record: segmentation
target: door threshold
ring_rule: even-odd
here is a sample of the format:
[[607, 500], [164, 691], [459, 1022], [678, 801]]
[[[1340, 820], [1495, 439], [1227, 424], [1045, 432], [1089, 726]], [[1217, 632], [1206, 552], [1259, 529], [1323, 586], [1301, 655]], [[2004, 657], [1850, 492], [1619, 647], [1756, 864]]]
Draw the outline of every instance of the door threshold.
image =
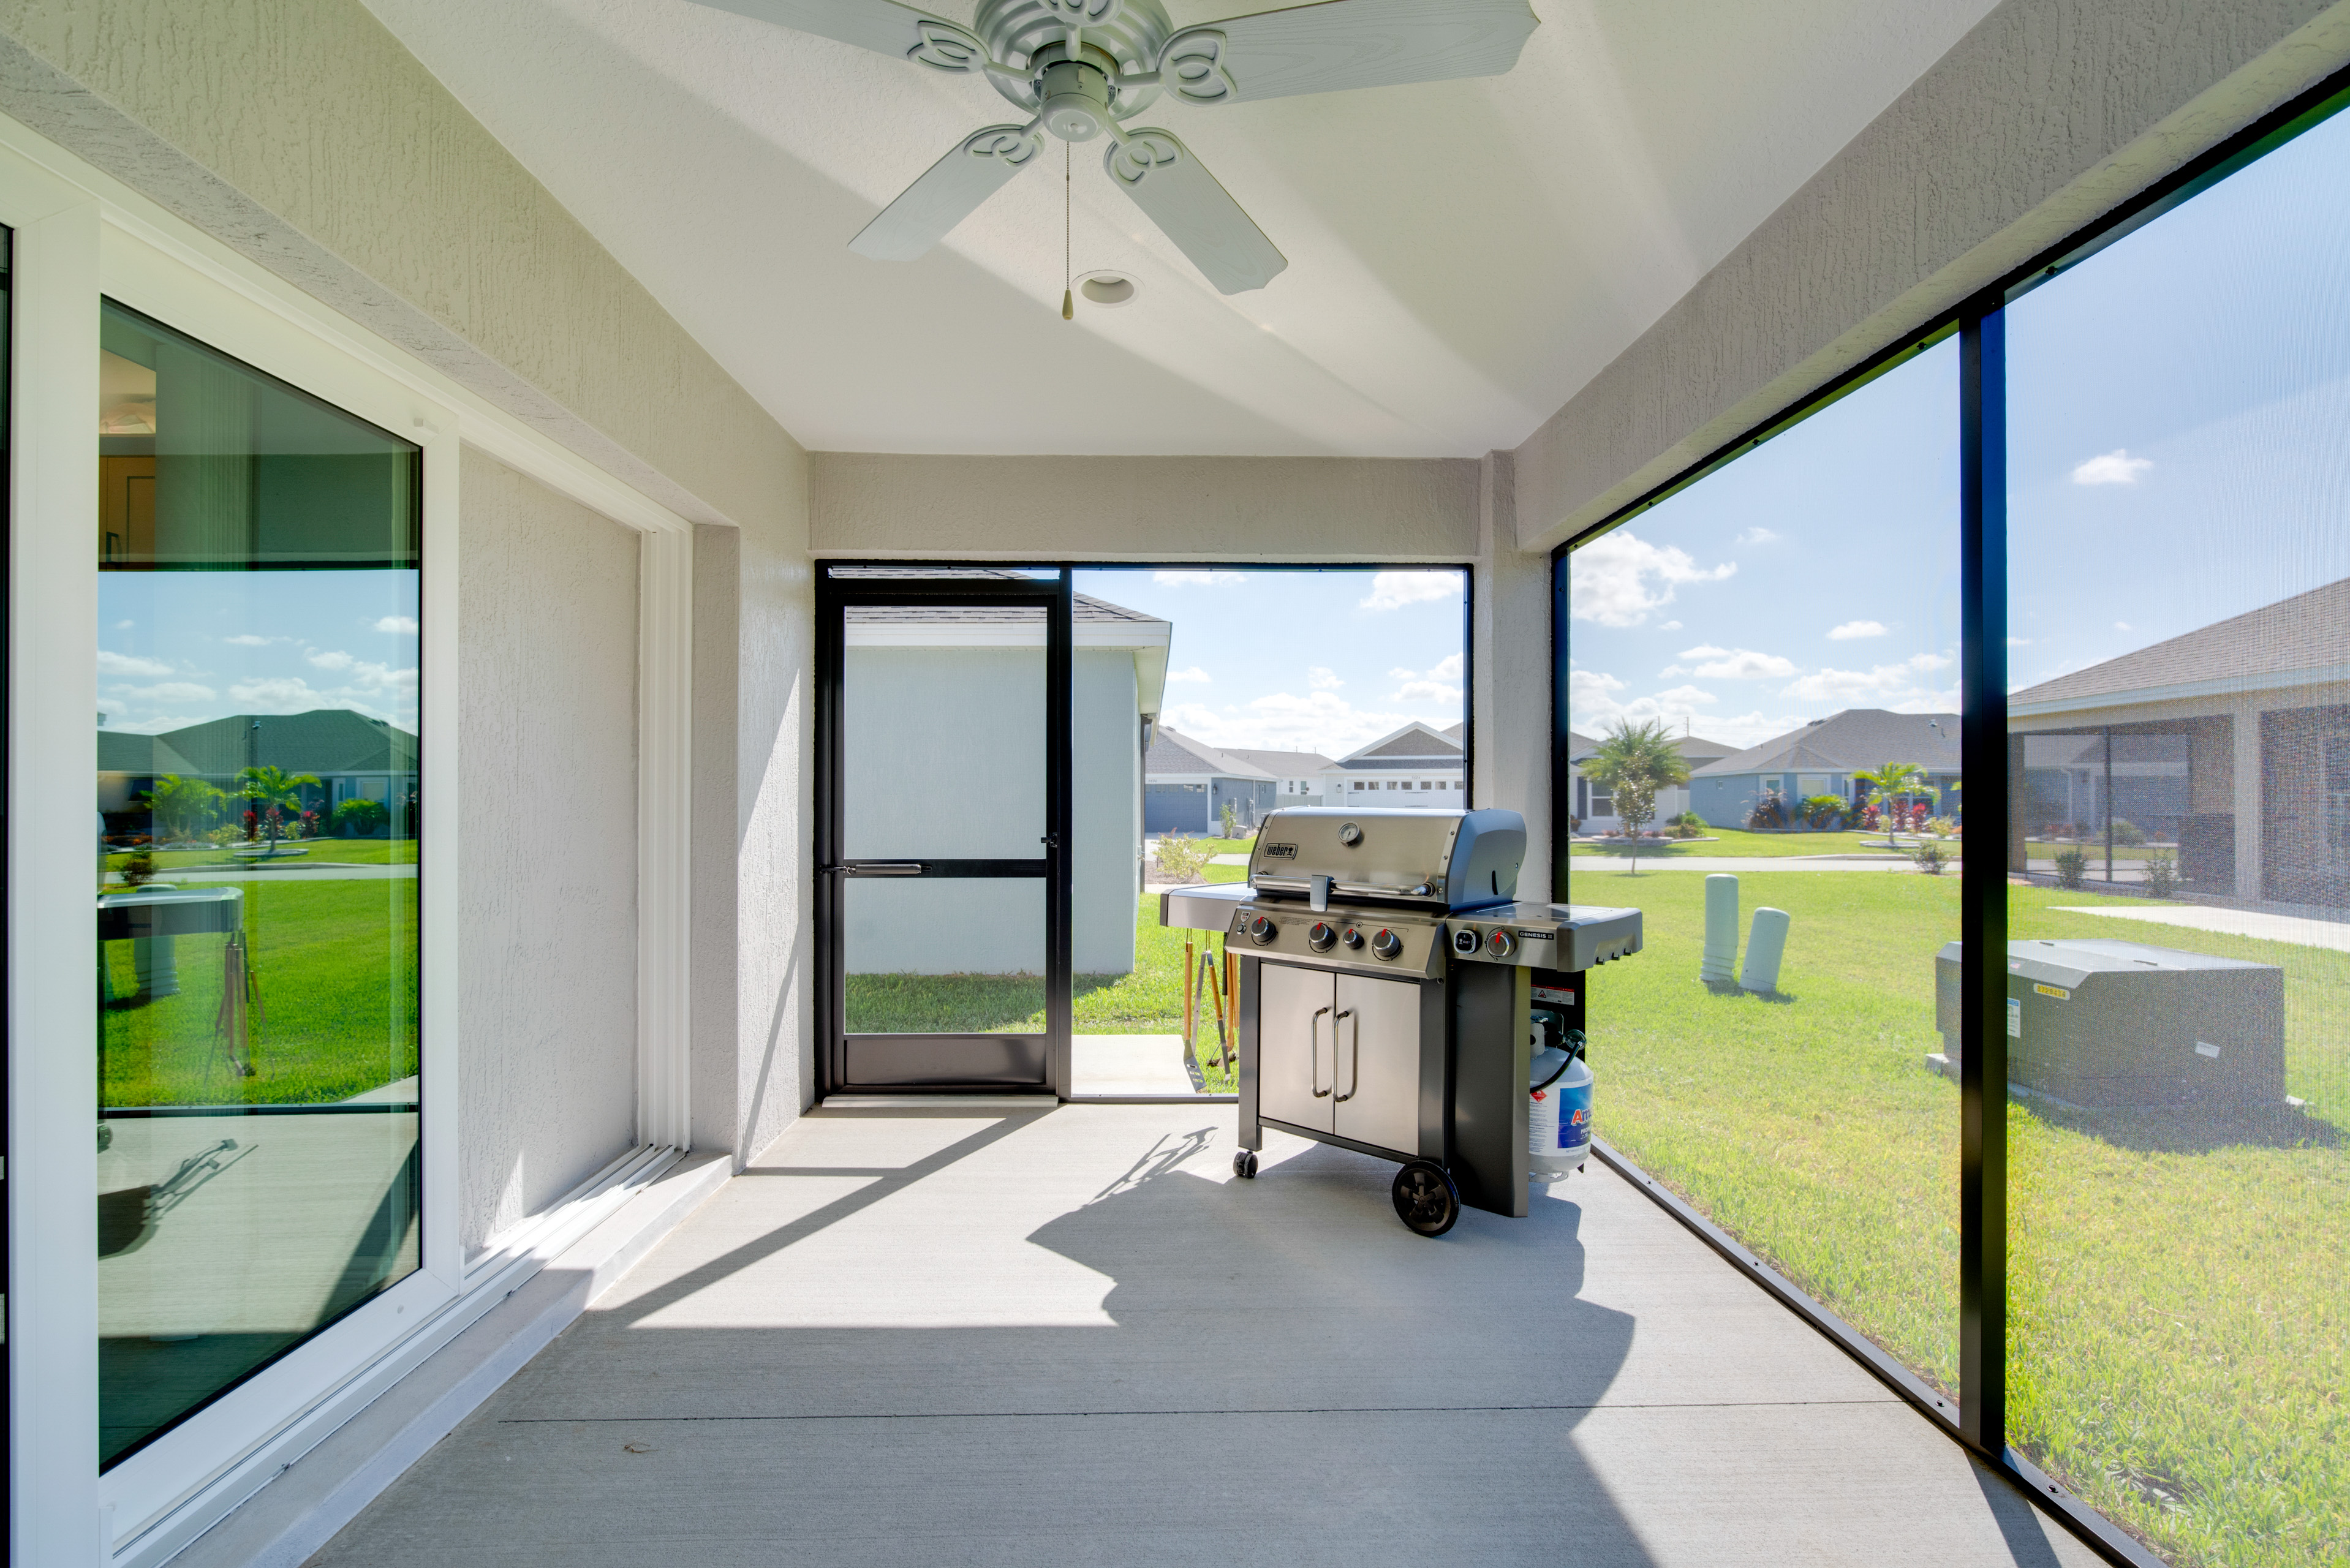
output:
[[832, 1094], [817, 1102], [816, 1109], [898, 1109], [919, 1108], [1002, 1109], [1044, 1109], [1058, 1106], [1059, 1099], [1047, 1092], [1004, 1094], [913, 1093], [902, 1094]]

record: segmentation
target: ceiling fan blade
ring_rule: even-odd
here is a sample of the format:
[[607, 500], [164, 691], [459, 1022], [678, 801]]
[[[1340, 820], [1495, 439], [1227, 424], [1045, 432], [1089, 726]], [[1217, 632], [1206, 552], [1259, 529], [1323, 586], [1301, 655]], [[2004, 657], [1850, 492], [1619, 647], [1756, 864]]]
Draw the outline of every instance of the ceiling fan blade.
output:
[[1105, 153], [1105, 166], [1110, 176], [1222, 294], [1232, 295], [1264, 287], [1289, 263], [1222, 185], [1179, 139], [1162, 129], [1124, 130]]
[[951, 73], [971, 73], [983, 70], [990, 57], [986, 47], [967, 27], [891, 0], [697, 0], [700, 4], [859, 47]]
[[1512, 69], [1539, 21], [1525, 0], [1326, 0], [1279, 11], [1233, 17], [1184, 30], [1171, 37], [1159, 55], [1159, 67], [1164, 89], [1185, 102], [1210, 105], [1362, 88], [1501, 74]]
[[1033, 122], [1026, 126], [999, 125], [982, 128], [948, 152], [853, 238], [848, 248], [876, 260], [910, 261], [921, 256], [1036, 157], [1042, 147], [1041, 130]]

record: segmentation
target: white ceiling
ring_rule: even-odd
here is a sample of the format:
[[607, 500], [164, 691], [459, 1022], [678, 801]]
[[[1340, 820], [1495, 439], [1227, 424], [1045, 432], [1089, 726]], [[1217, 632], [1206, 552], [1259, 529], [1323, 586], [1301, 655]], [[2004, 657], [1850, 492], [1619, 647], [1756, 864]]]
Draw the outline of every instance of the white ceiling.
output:
[[[925, 257], [910, 265], [868, 261], [844, 247], [874, 213], [971, 129], [1014, 117], [993, 88], [682, 0], [367, 0], [377, 15], [796, 439], [816, 450], [944, 452], [1471, 456], [1519, 444], [1991, 8], [1981, 0], [1532, 0], [1543, 23], [1509, 76], [1202, 109], [1162, 100], [1140, 118], [1182, 136], [1291, 260], [1263, 291], [1221, 297], [1108, 182], [1095, 148], [1076, 150], [1075, 268], [1128, 270], [1143, 287], [1134, 303], [1063, 321], [1061, 143]], [[1169, 0], [1177, 26], [1266, 6], [1272, 0]], [[968, 22], [971, 0], [931, 6]]]

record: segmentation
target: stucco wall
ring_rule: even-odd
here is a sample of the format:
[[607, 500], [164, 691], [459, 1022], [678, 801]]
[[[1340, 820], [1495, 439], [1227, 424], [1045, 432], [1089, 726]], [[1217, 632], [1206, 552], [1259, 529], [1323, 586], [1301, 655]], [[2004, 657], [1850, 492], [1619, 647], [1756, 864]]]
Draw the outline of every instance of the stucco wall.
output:
[[461, 893], [461, 1234], [468, 1251], [567, 1191], [635, 1140], [638, 535], [468, 448], [461, 460], [460, 787], [466, 862]]
[[1478, 463], [1461, 460], [1211, 458], [969, 457], [825, 452], [810, 457], [811, 542], [819, 555], [1170, 560], [1461, 561], [1474, 555], [1478, 538]]
[[0, 109], [690, 518], [788, 524], [797, 514], [801, 450], [357, 0], [0, 0]]
[[2006, 0], [1625, 352], [1516, 450], [1520, 537], [1530, 547], [1546, 548], [1655, 487], [1972, 295], [2350, 60], [2350, 5], [2311, 0]]
[[1552, 695], [1551, 568], [1547, 556], [1516, 549], [1513, 462], [1508, 453], [1494, 453], [1482, 463], [1480, 546], [1471, 579], [1473, 805], [1517, 810], [1525, 819], [1529, 837], [1518, 885], [1521, 900], [1548, 901], [1554, 884], [1550, 810]]

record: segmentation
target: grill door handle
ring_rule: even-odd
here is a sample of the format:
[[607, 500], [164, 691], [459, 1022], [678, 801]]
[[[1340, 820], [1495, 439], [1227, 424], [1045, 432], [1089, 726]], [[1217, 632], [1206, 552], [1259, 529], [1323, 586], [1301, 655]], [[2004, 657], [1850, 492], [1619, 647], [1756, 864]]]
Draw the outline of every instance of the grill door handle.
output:
[[1336, 1056], [1336, 1028], [1334, 1021], [1333, 1038], [1333, 1082], [1329, 1090], [1319, 1087], [1318, 1063], [1318, 1027], [1320, 1019], [1332, 1012], [1332, 1007], [1325, 1006], [1317, 1010], [1309, 1021], [1309, 1085], [1315, 1097], [1326, 1097], [1335, 1093]]
[[924, 874], [925, 865], [918, 861], [893, 862], [877, 861], [852, 862], [845, 863], [840, 869], [850, 877], [919, 877]]
[[1346, 1095], [1335, 1096], [1334, 1104], [1350, 1100], [1359, 1089], [1359, 1066], [1360, 1019], [1356, 1011], [1350, 1009], [1338, 1012], [1333, 1021], [1333, 1089], [1335, 1093], [1337, 1050], [1337, 1025], [1341, 1021], [1350, 1018], [1355, 1020], [1349, 1090]]

